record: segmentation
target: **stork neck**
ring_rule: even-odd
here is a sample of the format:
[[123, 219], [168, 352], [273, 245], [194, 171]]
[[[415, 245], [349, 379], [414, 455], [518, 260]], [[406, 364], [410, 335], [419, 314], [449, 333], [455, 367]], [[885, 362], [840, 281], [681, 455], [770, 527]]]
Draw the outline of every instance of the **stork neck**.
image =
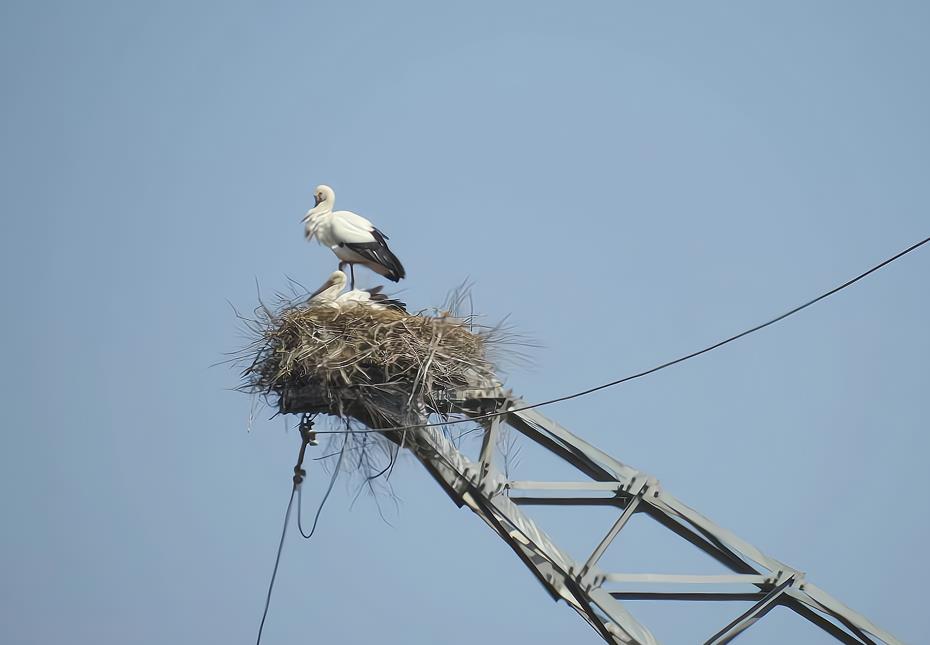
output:
[[312, 217], [317, 217], [328, 214], [332, 212], [332, 204], [329, 202], [322, 202], [316, 206], [309, 211], [309, 215]]
[[327, 217], [332, 214], [332, 210], [331, 205], [324, 202], [310, 210], [308, 213], [308, 224], [314, 227], [318, 225]]

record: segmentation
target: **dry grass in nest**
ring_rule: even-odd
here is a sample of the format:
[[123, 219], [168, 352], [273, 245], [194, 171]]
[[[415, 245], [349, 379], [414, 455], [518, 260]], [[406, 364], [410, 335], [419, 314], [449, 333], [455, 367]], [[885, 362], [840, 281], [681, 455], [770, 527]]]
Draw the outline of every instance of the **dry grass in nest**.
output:
[[[467, 288], [462, 287], [451, 294], [441, 313], [433, 315], [359, 305], [341, 309], [307, 303], [304, 295], [280, 296], [272, 309], [262, 303], [251, 318], [239, 315], [252, 342], [233, 359], [244, 367], [240, 389], [262, 397], [269, 405], [285, 412], [310, 411], [333, 415], [334, 428], [350, 429], [364, 419], [395, 426], [399, 405], [422, 415], [436, 414], [443, 407], [436, 403], [454, 390], [500, 386], [491, 356], [520, 361], [523, 355], [514, 347], [530, 344], [502, 325], [492, 326], [477, 324], [474, 314], [456, 315], [470, 301]], [[378, 479], [390, 489], [387, 480], [401, 447], [380, 434], [347, 433], [333, 436], [324, 457], [342, 463], [342, 468], [361, 475], [365, 485], [374, 494], [373, 481]], [[313, 410], [284, 409], [286, 393], [311, 389], [318, 403]], [[454, 442], [475, 432], [460, 424], [447, 434]]]
[[471, 386], [494, 380], [494, 368], [485, 357], [485, 338], [471, 331], [467, 323], [452, 317], [436, 317], [408, 314], [397, 310], [358, 305], [343, 309], [320, 306], [295, 307], [281, 311], [264, 331], [265, 345], [257, 360], [246, 376], [256, 391], [280, 393], [285, 386], [295, 387], [310, 384], [330, 390], [355, 386], [374, 387], [392, 385], [415, 391], [432, 392]]
[[280, 409], [284, 393], [310, 387], [316, 390], [333, 406], [325, 412], [345, 417], [339, 405], [350, 390], [353, 401], [369, 409], [396, 402], [399, 396], [420, 410], [436, 411], [433, 402], [450, 391], [499, 386], [495, 363], [489, 356], [521, 359], [514, 347], [526, 343], [502, 325], [488, 326], [477, 323], [474, 314], [455, 315], [469, 301], [468, 288], [462, 287], [451, 293], [441, 314], [409, 313], [395, 309], [381, 309], [362, 304], [338, 309], [325, 305], [309, 303], [299, 296], [283, 297], [272, 307], [261, 304], [250, 318], [241, 316], [252, 342], [236, 356], [244, 368], [242, 390], [262, 396], [271, 405]]

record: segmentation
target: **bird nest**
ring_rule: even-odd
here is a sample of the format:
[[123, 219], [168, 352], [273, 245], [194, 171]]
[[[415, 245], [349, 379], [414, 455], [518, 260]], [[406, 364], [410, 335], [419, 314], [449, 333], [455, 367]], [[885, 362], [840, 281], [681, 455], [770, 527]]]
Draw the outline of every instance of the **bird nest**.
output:
[[495, 371], [499, 362], [519, 364], [529, 361], [520, 348], [534, 345], [504, 324], [490, 326], [479, 323], [474, 313], [459, 314], [471, 300], [466, 285], [452, 292], [441, 310], [413, 313], [364, 303], [340, 307], [308, 302], [305, 293], [281, 295], [271, 307], [261, 303], [250, 317], [237, 313], [251, 342], [230, 359], [243, 368], [240, 390], [257, 396], [282, 413], [325, 414], [324, 427], [331, 426], [326, 454], [315, 458], [333, 471], [333, 482], [340, 471], [362, 477], [358, 493], [368, 489], [378, 503], [376, 490], [394, 495], [389, 479], [401, 450], [417, 442], [415, 431], [357, 432], [361, 429], [410, 428], [426, 421], [440, 424], [440, 430], [456, 445], [480, 439], [480, 422], [444, 426], [452, 418], [461, 419], [487, 410], [475, 407], [469, 391], [478, 390], [491, 401], [503, 392]]
[[409, 410], [427, 415], [448, 409], [442, 402], [461, 390], [500, 387], [490, 354], [508, 341], [508, 333], [500, 326], [490, 327], [477, 324], [472, 316], [457, 316], [447, 312], [432, 315], [422, 312], [413, 314], [393, 308], [382, 308], [363, 303], [341, 307], [282, 299], [276, 308], [259, 307], [254, 318], [245, 319], [254, 341], [239, 357], [248, 361], [243, 373], [243, 390], [258, 394], [282, 412], [326, 413], [345, 418], [351, 417], [370, 426], [392, 425]]

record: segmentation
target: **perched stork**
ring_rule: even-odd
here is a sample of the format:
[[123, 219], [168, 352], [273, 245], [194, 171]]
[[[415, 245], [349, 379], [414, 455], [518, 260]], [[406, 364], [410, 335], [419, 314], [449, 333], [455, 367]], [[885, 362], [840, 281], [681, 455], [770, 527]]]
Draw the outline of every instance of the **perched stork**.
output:
[[347, 276], [340, 270], [333, 272], [324, 284], [308, 298], [308, 303], [312, 305], [326, 306], [338, 309], [359, 305], [371, 307], [375, 309], [395, 309], [406, 312], [406, 304], [400, 301], [390, 298], [381, 292], [383, 287], [379, 286], [368, 290], [354, 289], [342, 294], [347, 284]]
[[396, 282], [405, 277], [405, 271], [401, 263], [387, 245], [387, 237], [366, 218], [349, 211], [333, 211], [335, 195], [333, 190], [324, 184], [316, 188], [314, 196], [315, 205], [304, 217], [306, 239], [315, 238], [323, 245], [330, 247], [340, 261], [339, 266], [340, 271], [347, 263], [350, 267], [352, 288], [354, 288], [354, 264], [361, 264], [392, 281]]
[[331, 274], [327, 280], [322, 286], [309, 296], [307, 300], [308, 304], [330, 306], [338, 309], [337, 300], [345, 288], [347, 281], [346, 275], [341, 271], [336, 271]]

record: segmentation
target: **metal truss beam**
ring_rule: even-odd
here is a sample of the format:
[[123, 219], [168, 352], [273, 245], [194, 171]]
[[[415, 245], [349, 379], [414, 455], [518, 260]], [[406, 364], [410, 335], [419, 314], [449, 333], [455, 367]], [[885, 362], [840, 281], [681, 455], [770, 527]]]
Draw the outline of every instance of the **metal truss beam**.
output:
[[[775, 607], [785, 606], [843, 643], [901, 645], [896, 638], [806, 580], [803, 573], [771, 557], [683, 503], [663, 489], [656, 478], [622, 463], [534, 410], [519, 410], [527, 404], [496, 388], [475, 389], [447, 398], [453, 412], [477, 417], [484, 433], [478, 461], [470, 461], [440, 429], [426, 425], [427, 414], [398, 413], [397, 419], [380, 420], [389, 426], [417, 424], [402, 437], [387, 433], [388, 437], [409, 448], [455, 503], [473, 510], [519, 557], [554, 599], [566, 601], [607, 643], [630, 645], [659, 645], [652, 633], [636, 620], [621, 601], [653, 600], [690, 601], [742, 601], [754, 603], [705, 642], [716, 645], [731, 642]], [[644, 513], [732, 571], [723, 575], [664, 574], [605, 571], [597, 566], [610, 545], [636, 513]], [[586, 560], [576, 561], [521, 509], [540, 505], [567, 506], [603, 505], [617, 507], [619, 516]], [[509, 480], [495, 465], [495, 447], [505, 424], [578, 470], [579, 480]], [[282, 405], [282, 412], [326, 411], [322, 406], [308, 409]], [[490, 421], [479, 417], [492, 409], [504, 413]], [[378, 423], [356, 413], [357, 418], [377, 429]], [[283, 400], [307, 401], [299, 393]]]

